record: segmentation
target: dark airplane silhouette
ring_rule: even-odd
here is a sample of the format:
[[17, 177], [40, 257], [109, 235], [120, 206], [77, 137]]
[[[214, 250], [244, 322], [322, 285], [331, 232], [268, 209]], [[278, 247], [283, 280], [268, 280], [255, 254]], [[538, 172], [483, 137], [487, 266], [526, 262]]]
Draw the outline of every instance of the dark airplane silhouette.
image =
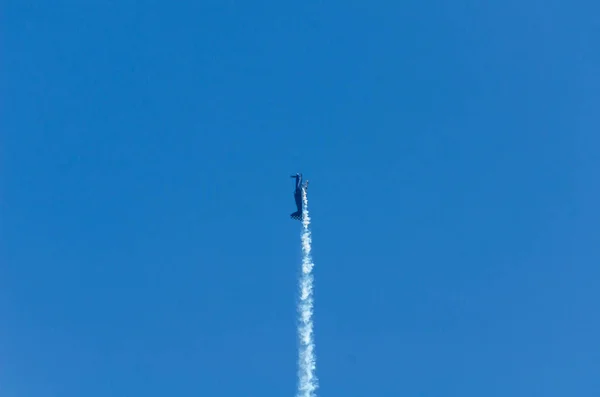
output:
[[291, 178], [296, 178], [296, 184], [294, 194], [294, 199], [298, 210], [290, 215], [291, 218], [297, 220], [301, 220], [303, 215], [302, 204], [302, 188], [307, 188], [308, 184], [308, 180], [303, 187], [302, 182], [302, 174], [297, 173], [296, 175], [292, 175]]

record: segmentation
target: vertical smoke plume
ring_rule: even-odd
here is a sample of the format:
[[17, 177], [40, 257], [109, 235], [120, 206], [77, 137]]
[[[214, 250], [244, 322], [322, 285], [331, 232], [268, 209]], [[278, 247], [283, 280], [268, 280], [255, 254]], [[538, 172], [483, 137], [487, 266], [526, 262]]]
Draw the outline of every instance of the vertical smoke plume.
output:
[[315, 374], [316, 364], [315, 349], [313, 331], [313, 279], [312, 270], [314, 266], [311, 255], [311, 244], [310, 219], [308, 209], [308, 203], [306, 187], [302, 188], [302, 198], [303, 212], [302, 223], [303, 227], [301, 236], [303, 256], [302, 261], [302, 272], [300, 280], [300, 299], [298, 307], [300, 319], [298, 334], [300, 342], [299, 357], [298, 390], [297, 397], [316, 397], [317, 379]]

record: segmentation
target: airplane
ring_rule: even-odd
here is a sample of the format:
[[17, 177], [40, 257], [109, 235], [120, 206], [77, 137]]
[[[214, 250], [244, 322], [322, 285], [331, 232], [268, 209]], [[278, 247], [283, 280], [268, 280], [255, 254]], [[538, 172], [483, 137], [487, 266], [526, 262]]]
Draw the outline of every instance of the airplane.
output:
[[296, 184], [294, 194], [294, 199], [298, 210], [290, 215], [291, 218], [297, 220], [302, 220], [303, 211], [302, 208], [302, 188], [306, 189], [308, 186], [308, 181], [302, 186], [302, 174], [297, 173], [296, 175], [292, 175], [291, 178], [296, 178]]

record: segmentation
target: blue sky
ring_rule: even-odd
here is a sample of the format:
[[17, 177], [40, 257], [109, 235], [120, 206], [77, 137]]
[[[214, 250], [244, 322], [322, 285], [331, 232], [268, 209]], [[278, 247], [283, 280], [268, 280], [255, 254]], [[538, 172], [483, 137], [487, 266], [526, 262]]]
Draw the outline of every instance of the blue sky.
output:
[[534, 1], [474, 2], [245, 2], [227, 1], [125, 2], [4, 2], [1, 19], [2, 65], [0, 276], [0, 394], [9, 397], [294, 395], [296, 384], [296, 286], [300, 262], [300, 224], [288, 218], [294, 210], [292, 173], [301, 172], [311, 181], [309, 196], [313, 225], [317, 367], [321, 396], [597, 396], [600, 389], [600, 320], [597, 315], [600, 252], [598, 171], [600, 62], [597, 17], [600, 7], [594, 2]]

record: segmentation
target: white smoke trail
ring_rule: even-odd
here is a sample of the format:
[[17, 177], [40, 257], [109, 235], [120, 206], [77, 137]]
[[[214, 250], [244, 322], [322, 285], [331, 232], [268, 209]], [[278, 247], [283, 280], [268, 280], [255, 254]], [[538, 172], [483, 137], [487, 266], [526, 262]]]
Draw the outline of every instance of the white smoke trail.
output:
[[300, 300], [298, 305], [298, 309], [300, 317], [300, 322], [298, 330], [298, 334], [300, 341], [298, 379], [299, 380], [297, 397], [315, 397], [318, 384], [315, 372], [316, 366], [315, 347], [313, 335], [313, 279], [312, 270], [314, 266], [311, 255], [311, 244], [310, 219], [308, 209], [308, 203], [306, 187], [302, 188], [302, 198], [303, 212], [302, 223], [303, 227], [301, 236], [303, 256], [302, 261], [302, 274], [300, 280]]

